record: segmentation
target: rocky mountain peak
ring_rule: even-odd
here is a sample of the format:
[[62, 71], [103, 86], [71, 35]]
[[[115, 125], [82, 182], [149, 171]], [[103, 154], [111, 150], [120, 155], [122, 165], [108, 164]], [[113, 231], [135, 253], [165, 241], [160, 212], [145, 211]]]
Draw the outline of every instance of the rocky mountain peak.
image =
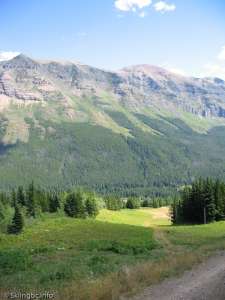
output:
[[21, 54], [8, 61], [0, 62], [1, 93], [10, 97], [15, 97], [19, 99], [36, 99], [47, 101], [50, 99], [61, 99], [61, 102], [69, 97], [82, 97], [86, 96], [93, 97], [109, 93], [112, 98], [124, 106], [127, 110], [160, 109], [168, 110], [175, 114], [177, 110], [181, 110], [203, 117], [225, 117], [225, 83], [222, 79], [216, 78], [199, 78], [185, 77], [171, 72], [159, 67], [145, 64], [137, 65], [125, 68], [117, 72], [103, 70], [86, 65], [65, 62], [49, 61], [40, 62]]
[[37, 68], [39, 64], [34, 60], [23, 54], [19, 54], [19, 55], [8, 61], [3, 61], [5, 62], [0, 63], [0, 67], [1, 65], [3, 69], [35, 69]]

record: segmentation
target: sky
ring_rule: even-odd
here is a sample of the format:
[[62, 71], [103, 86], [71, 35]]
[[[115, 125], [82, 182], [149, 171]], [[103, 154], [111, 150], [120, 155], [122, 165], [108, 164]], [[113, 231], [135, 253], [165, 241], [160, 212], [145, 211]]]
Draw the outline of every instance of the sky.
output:
[[34, 58], [46, 59], [72, 60], [108, 70], [116, 70], [127, 66], [139, 64], [148, 64], [161, 66], [178, 73], [193, 76], [213, 76], [225, 78], [225, 0], [219, 0], [106, 0], [0, 0], [0, 60], [5, 60], [19, 53], [23, 53]]

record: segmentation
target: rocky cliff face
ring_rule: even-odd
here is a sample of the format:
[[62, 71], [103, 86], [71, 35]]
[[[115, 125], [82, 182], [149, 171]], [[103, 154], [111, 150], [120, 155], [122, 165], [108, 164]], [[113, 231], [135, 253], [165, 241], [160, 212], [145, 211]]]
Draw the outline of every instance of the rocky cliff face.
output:
[[39, 101], [40, 99], [38, 95], [34, 93], [30, 92], [26, 92], [28, 91], [15, 87], [17, 86], [13, 84], [11, 76], [6, 72], [3, 72], [0, 76], [0, 94], [2, 94], [8, 97], [13, 99], [13, 98], [26, 101], [28, 100], [33, 101]]
[[85, 95], [97, 96], [105, 92], [110, 93], [113, 98], [126, 108], [132, 111], [142, 108], [164, 109], [173, 113], [178, 109], [203, 117], [208, 118], [212, 117], [225, 118], [225, 82], [217, 78], [203, 78], [205, 79], [183, 77], [154, 66], [142, 65], [126, 68], [117, 72], [111, 72], [102, 70], [84, 65], [71, 63], [49, 62], [41, 62], [33, 60], [23, 55], [20, 55], [9, 61], [0, 63], [0, 94], [11, 99], [40, 102], [55, 98], [56, 100], [60, 98], [60, 93], [63, 91], [68, 94], [81, 97]]
[[131, 104], [136, 107], [139, 106], [155, 106], [175, 111], [177, 107], [194, 114], [205, 117], [224, 117], [225, 107], [225, 81], [218, 79], [206, 79], [190, 78], [177, 75], [160, 68], [152, 66], [144, 65], [125, 69], [120, 72], [124, 82], [120, 85], [120, 90], [121, 96], [128, 105]]

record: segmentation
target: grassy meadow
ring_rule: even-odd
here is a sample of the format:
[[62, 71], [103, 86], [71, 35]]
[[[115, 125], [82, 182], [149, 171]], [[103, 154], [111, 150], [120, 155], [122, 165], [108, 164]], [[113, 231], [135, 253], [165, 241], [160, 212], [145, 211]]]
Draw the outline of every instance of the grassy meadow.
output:
[[171, 226], [168, 215], [168, 208], [144, 208], [136, 210], [111, 211], [102, 209], [96, 220], [83, 220], [67, 218], [58, 214], [45, 214], [40, 218], [26, 225], [23, 233], [17, 236], [0, 234], [0, 290], [2, 294], [11, 290], [41, 291], [45, 290], [54, 292], [57, 299], [63, 300], [74, 299], [108, 299], [119, 299], [121, 294], [137, 292], [140, 288], [159, 281], [165, 277], [177, 274], [190, 267], [195, 263], [200, 261], [214, 251], [224, 249], [225, 243], [225, 222], [214, 223], [209, 225], [195, 226]]
[[101, 221], [106, 222], [121, 224], [133, 225], [137, 226], [148, 227], [156, 225], [170, 225], [169, 214], [168, 208], [167, 207], [163, 207], [161, 208], [156, 209], [150, 208], [143, 208], [135, 210], [127, 209], [123, 209], [119, 211], [114, 211], [103, 209], [97, 217], [97, 220]]

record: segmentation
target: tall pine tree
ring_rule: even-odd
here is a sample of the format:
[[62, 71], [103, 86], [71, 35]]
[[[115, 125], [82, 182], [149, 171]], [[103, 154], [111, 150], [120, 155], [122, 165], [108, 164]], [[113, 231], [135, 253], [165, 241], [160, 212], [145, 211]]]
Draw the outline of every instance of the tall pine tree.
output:
[[80, 192], [71, 192], [66, 198], [66, 200], [64, 208], [65, 213], [69, 216], [75, 218], [85, 218], [86, 216], [85, 202], [84, 195]]
[[26, 195], [26, 201], [27, 211], [27, 215], [34, 218], [36, 217], [35, 202], [35, 192], [33, 180], [32, 182], [28, 187], [28, 189]]
[[95, 218], [98, 214], [99, 212], [96, 200], [94, 196], [90, 195], [87, 197], [86, 204], [86, 210], [89, 217]]
[[12, 222], [8, 227], [8, 233], [11, 234], [18, 234], [22, 232], [24, 224], [23, 217], [17, 204], [15, 206], [15, 212], [13, 217]]
[[49, 202], [49, 211], [50, 213], [54, 213], [58, 211], [59, 208], [60, 210], [60, 200], [59, 196], [55, 193], [51, 193], [51, 195], [50, 193], [48, 198]]
[[16, 199], [17, 199], [17, 203], [23, 206], [27, 205], [26, 204], [24, 191], [22, 186], [19, 186], [17, 190]]

